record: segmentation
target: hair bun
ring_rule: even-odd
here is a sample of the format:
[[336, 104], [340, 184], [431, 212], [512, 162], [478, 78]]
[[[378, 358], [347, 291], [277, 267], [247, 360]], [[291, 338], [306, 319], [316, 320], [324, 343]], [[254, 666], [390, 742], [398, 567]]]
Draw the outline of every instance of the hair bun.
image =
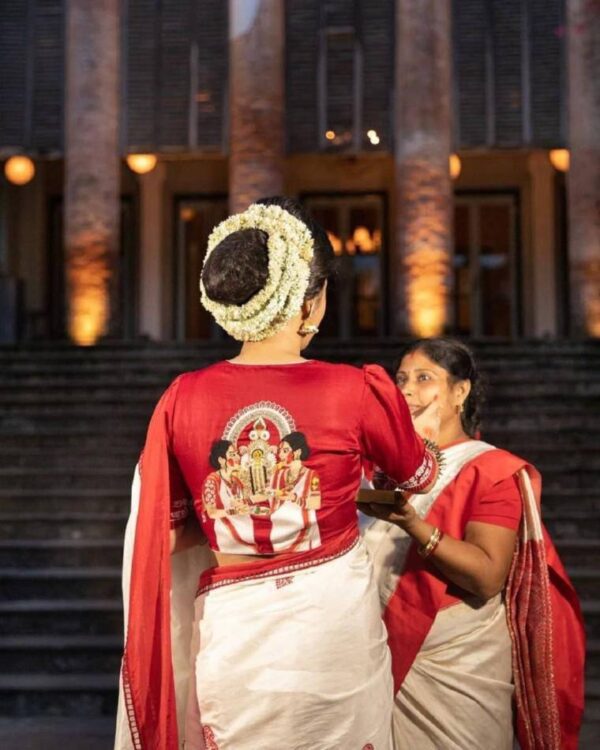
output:
[[269, 260], [267, 244], [268, 236], [263, 230], [250, 228], [237, 231], [230, 234], [215, 247], [205, 263], [201, 276], [208, 298], [222, 304], [241, 305], [247, 302], [265, 286], [268, 276], [268, 264]]

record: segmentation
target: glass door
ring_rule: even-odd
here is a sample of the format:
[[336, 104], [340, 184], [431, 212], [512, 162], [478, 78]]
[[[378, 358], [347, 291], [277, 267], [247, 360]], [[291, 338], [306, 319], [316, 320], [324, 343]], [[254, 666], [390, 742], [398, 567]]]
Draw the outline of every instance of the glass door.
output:
[[455, 326], [457, 333], [470, 336], [515, 337], [520, 334], [520, 311], [518, 221], [518, 192], [502, 192], [498, 193], [459, 193], [455, 198], [454, 226], [455, 238], [454, 267], [455, 276], [454, 297]]
[[321, 328], [323, 335], [346, 339], [356, 336], [383, 335], [385, 306], [383, 276], [384, 251], [385, 199], [381, 194], [339, 195], [308, 195], [302, 200], [313, 216], [327, 231], [338, 260], [337, 273], [331, 282], [328, 297], [328, 312]]

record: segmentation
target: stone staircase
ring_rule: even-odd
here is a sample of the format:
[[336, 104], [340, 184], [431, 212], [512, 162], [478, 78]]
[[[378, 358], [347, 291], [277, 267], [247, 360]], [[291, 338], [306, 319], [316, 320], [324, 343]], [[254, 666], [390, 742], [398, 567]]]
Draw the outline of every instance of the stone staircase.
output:
[[[198, 368], [223, 356], [225, 350], [209, 346], [117, 344], [88, 349], [46, 344], [21, 348], [0, 348], [0, 704], [0, 715], [110, 715], [114, 710], [122, 640], [120, 569], [123, 531], [128, 511], [130, 480], [152, 408], [165, 386], [179, 372]], [[588, 632], [588, 720], [600, 723], [600, 419], [600, 344], [561, 342], [479, 343], [475, 346], [490, 383], [483, 438], [532, 460], [544, 476], [544, 518], [582, 599]], [[371, 340], [365, 343], [321, 344], [312, 354], [321, 358], [358, 363], [374, 361], [390, 366], [400, 346], [397, 342]]]

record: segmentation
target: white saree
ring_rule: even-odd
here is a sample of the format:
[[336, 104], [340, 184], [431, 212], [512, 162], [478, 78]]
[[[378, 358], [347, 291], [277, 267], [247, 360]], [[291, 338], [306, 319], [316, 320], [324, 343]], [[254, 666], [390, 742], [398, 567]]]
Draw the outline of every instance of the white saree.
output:
[[[171, 556], [171, 648], [176, 696], [179, 748], [187, 750], [391, 750], [392, 679], [387, 634], [380, 615], [372, 568], [362, 541], [358, 540], [349, 549], [327, 561], [298, 570], [211, 587], [197, 596], [199, 574], [216, 562], [207, 545]], [[137, 467], [133, 480], [131, 513], [125, 533], [123, 580], [125, 630], [127, 634], [129, 589], [137, 513], [140, 495], [140, 477]], [[133, 742], [129, 724], [123, 682], [121, 678], [114, 750], [145, 750], [138, 740]]]
[[[440, 610], [414, 662], [396, 695], [393, 713], [394, 750], [508, 750], [513, 747], [513, 739], [511, 642], [502, 595], [484, 603], [473, 598]], [[361, 521], [362, 534], [374, 565], [382, 612], [395, 591], [403, 571], [411, 540], [405, 532], [395, 525], [362, 516]], [[410, 500], [420, 517], [425, 518], [441, 493], [457, 475], [465, 464], [494, 447], [480, 441], [470, 441], [444, 449], [445, 463], [443, 473], [430, 493], [412, 496]]]

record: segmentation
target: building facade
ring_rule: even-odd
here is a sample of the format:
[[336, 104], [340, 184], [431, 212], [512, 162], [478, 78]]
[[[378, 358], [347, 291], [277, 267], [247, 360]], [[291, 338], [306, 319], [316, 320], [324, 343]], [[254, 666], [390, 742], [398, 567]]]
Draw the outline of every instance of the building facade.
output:
[[[228, 213], [265, 194], [283, 193], [300, 198], [329, 232], [339, 263], [323, 335], [339, 338], [448, 331], [478, 337], [600, 336], [600, 244], [597, 206], [600, 165], [598, 83], [591, 40], [598, 28], [597, 4], [579, 0], [279, 0], [16, 0], [3, 4], [0, 37], [0, 156], [28, 155], [35, 167], [34, 178], [20, 186], [3, 177], [0, 193], [0, 275], [4, 280], [4, 314], [16, 321], [11, 334], [26, 340], [67, 338], [89, 344], [101, 339], [210, 340], [222, 336], [198, 303], [198, 280], [209, 230]], [[142, 175], [130, 169], [127, 155], [153, 154], [157, 164]], [[558, 158], [571, 155], [571, 171], [557, 170]]]

